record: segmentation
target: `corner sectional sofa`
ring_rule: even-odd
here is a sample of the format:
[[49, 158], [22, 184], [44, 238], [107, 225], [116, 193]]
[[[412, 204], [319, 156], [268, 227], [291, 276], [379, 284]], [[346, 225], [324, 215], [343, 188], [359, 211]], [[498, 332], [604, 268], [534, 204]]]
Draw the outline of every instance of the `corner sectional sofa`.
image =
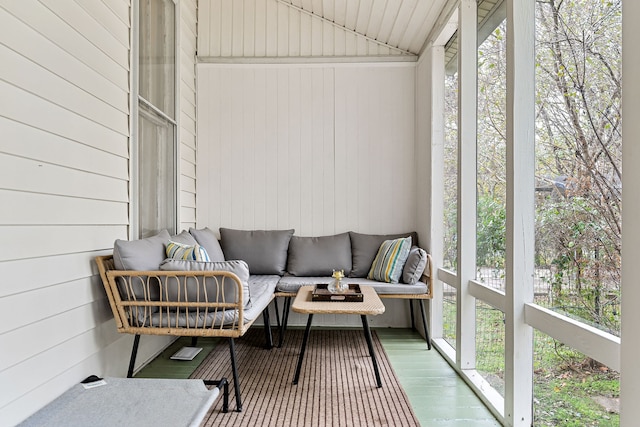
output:
[[[264, 319], [266, 348], [273, 348], [268, 306], [277, 296], [285, 300], [281, 323], [278, 315], [280, 346], [285, 333], [291, 299], [302, 285], [331, 283], [333, 270], [344, 270], [345, 282], [372, 286], [381, 298], [395, 298], [419, 301], [427, 344], [431, 348], [423, 301], [432, 297], [430, 256], [418, 246], [416, 232], [392, 235], [378, 235], [347, 232], [330, 236], [312, 237], [294, 236], [294, 230], [242, 230], [219, 228], [220, 238], [209, 228], [197, 229], [192, 228], [172, 237], [166, 230], [148, 238], [133, 241], [115, 240], [113, 256], [98, 256], [96, 261], [115, 319], [118, 332], [135, 334], [128, 375], [132, 376], [140, 335], [209, 336], [228, 337], [236, 398], [237, 412], [242, 409], [233, 338], [242, 336], [262, 313]], [[413, 305], [409, 304], [413, 326]]]

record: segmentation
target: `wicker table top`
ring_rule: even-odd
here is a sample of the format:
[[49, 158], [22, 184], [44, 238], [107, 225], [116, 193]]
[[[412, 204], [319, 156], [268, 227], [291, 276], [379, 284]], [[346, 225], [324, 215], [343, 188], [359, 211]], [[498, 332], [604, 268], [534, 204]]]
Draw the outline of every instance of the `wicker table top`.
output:
[[304, 286], [299, 289], [291, 308], [294, 312], [310, 314], [346, 314], [369, 315], [376, 315], [384, 313], [385, 309], [384, 305], [373, 288], [369, 286], [361, 286], [361, 290], [363, 294], [363, 302], [329, 301], [312, 301], [312, 293], [315, 286]]

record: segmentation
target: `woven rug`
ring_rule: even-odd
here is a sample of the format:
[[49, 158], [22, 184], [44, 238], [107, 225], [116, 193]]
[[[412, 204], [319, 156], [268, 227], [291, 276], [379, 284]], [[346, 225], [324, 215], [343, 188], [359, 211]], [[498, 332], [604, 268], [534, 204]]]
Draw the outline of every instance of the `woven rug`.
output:
[[191, 378], [215, 379], [225, 376], [230, 380], [230, 413], [222, 413], [222, 398], [218, 399], [203, 421], [202, 426], [311, 426], [315, 427], [334, 426], [420, 426], [374, 330], [373, 341], [383, 386], [377, 389], [373, 367], [362, 330], [311, 330], [298, 385], [292, 384], [304, 330], [288, 330], [282, 348], [264, 349], [264, 329], [252, 327], [245, 336], [235, 340], [243, 408], [242, 413], [235, 412], [235, 402], [228, 343], [222, 340], [194, 372]]

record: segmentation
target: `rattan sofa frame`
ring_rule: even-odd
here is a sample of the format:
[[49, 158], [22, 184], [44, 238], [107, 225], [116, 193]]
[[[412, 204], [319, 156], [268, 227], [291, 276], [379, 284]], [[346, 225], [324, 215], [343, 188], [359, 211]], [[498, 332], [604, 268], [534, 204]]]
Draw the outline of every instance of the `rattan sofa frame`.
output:
[[[96, 262], [114, 317], [118, 332], [123, 333], [134, 334], [134, 341], [127, 376], [132, 378], [139, 343], [141, 335], [158, 335], [182, 337], [193, 337], [194, 341], [199, 337], [213, 337], [228, 338], [236, 401], [236, 411], [241, 412], [242, 406], [235, 353], [234, 339], [243, 336], [258, 317], [245, 323], [242, 284], [237, 275], [224, 271], [136, 271], [115, 269], [113, 255], [97, 256]], [[171, 280], [185, 284], [189, 279], [202, 283], [214, 281], [219, 290], [235, 286], [237, 298], [233, 301], [224, 301], [224, 292], [220, 291], [213, 295], [208, 295], [204, 292], [199, 293], [195, 301], [172, 301], [147, 298], [151, 293], [147, 292], [152, 283], [163, 283]], [[273, 343], [271, 332], [268, 305], [276, 295], [272, 295], [262, 312], [265, 328], [266, 348], [270, 349]], [[196, 321], [193, 325], [188, 322], [189, 317], [200, 319], [225, 315], [233, 312], [232, 321]], [[144, 298], [137, 297], [128, 291], [134, 283], [145, 288]], [[155, 313], [156, 322], [147, 320], [151, 312]], [[143, 313], [145, 321], [140, 325], [139, 313]], [[126, 298], [121, 297], [123, 292], [128, 294]]]

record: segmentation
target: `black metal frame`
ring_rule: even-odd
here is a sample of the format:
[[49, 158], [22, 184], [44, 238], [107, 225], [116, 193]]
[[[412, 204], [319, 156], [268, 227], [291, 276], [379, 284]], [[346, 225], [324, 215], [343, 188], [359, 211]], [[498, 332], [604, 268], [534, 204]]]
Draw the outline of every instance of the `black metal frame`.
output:
[[[228, 341], [232, 368], [232, 372], [236, 402], [236, 412], [242, 412], [242, 404], [239, 379], [238, 375], [236, 359], [234, 338], [230, 336]], [[270, 318], [268, 307], [267, 307], [262, 311], [265, 331], [265, 349], [273, 349], [273, 339], [271, 331]], [[132, 378], [140, 340], [140, 334], [135, 334], [127, 375], [127, 378]], [[196, 345], [198, 337], [193, 336], [192, 339], [192, 345]], [[225, 386], [226, 392], [226, 399], [228, 399], [228, 385]], [[213, 380], [203, 380], [206, 381], [215, 381]], [[228, 406], [228, 401], [226, 405]], [[226, 410], [222, 412], [227, 412]]]
[[[411, 326], [414, 331], [416, 328], [414, 314], [413, 301], [415, 300], [419, 301], [422, 323], [424, 330], [428, 350], [432, 350], [432, 345], [424, 305], [424, 299], [408, 299], [410, 310]], [[287, 328], [292, 296], [285, 296], [282, 318], [283, 320], [281, 325], [278, 316], [279, 337], [278, 348], [281, 348], [283, 343], [285, 334]], [[277, 297], [275, 302], [276, 313], [278, 313]]]
[[224, 377], [219, 380], [203, 380], [205, 385], [212, 385], [216, 386], [220, 390], [222, 390], [223, 396], [223, 404], [222, 413], [228, 413], [229, 393], [229, 384], [227, 379]]
[[[373, 364], [377, 387], [381, 389], [382, 385], [378, 365], [373, 345], [372, 338], [366, 315], [361, 315], [362, 325], [370, 356]], [[309, 336], [313, 317], [313, 314], [309, 314], [301, 347], [294, 376], [293, 383], [294, 385], [298, 384], [300, 373]]]

